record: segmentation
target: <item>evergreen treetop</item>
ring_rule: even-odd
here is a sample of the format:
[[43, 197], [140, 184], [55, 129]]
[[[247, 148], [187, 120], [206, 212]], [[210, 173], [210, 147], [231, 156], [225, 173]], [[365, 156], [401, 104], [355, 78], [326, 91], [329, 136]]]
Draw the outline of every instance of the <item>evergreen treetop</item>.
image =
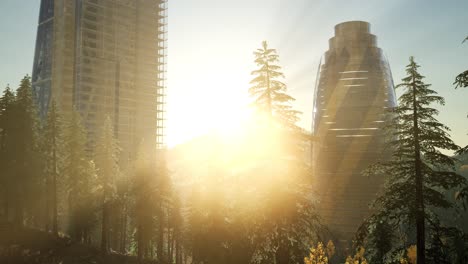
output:
[[292, 109], [291, 103], [296, 99], [286, 93], [288, 87], [279, 79], [284, 78], [284, 74], [281, 71], [281, 66], [278, 65], [279, 59], [276, 49], [269, 48], [267, 42], [263, 40], [262, 45], [263, 46], [254, 52], [255, 60], [255, 64], [259, 67], [250, 74], [255, 76], [251, 81], [252, 86], [249, 89], [249, 94], [254, 100], [254, 105], [260, 110], [264, 112], [270, 117], [289, 127], [295, 127], [295, 123], [299, 120], [298, 116], [300, 112]]

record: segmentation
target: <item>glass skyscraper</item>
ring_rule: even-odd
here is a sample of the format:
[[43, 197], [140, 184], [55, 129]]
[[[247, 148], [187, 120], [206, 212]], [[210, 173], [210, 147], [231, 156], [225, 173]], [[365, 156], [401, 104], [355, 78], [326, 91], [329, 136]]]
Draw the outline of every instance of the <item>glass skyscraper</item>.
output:
[[56, 102], [62, 112], [66, 117], [74, 108], [80, 112], [88, 132], [90, 148], [92, 147], [104, 120], [108, 115], [113, 122], [115, 132], [122, 148], [122, 160], [129, 160], [136, 151], [143, 138], [146, 146], [155, 149], [163, 147], [164, 139], [165, 74], [166, 56], [166, 0], [42, 0], [41, 3], [32, 80], [33, 89], [41, 116], [45, 116], [52, 98]]
[[361, 171], [385, 155], [383, 148], [384, 135], [382, 129], [386, 122], [385, 115], [385, 109], [396, 105], [393, 81], [389, 65], [382, 50], [377, 45], [376, 36], [370, 33], [370, 24], [362, 21], [351, 21], [335, 25], [335, 36], [329, 40], [329, 49], [324, 56], [324, 62], [320, 66], [315, 89], [313, 120], [313, 132], [316, 139], [313, 146], [314, 181], [320, 199], [319, 208], [324, 220], [337, 235], [344, 239], [350, 239], [364, 219], [370, 213], [368, 205], [372, 202], [383, 183], [383, 177], [376, 177], [370, 178], [362, 175]]

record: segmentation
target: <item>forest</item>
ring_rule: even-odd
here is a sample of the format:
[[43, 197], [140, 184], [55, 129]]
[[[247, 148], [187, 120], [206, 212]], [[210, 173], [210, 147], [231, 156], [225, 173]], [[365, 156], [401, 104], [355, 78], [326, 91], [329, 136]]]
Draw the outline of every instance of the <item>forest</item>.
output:
[[[94, 141], [90, 139], [79, 112], [63, 113], [52, 97], [46, 118], [38, 115], [30, 76], [25, 76], [16, 90], [7, 86], [0, 98], [0, 259], [10, 263], [120, 263], [230, 264], [251, 263], [261, 264], [392, 263], [468, 263], [468, 207], [468, 146], [458, 146], [450, 139], [450, 129], [436, 119], [445, 102], [424, 80], [423, 69], [411, 56], [405, 71], [406, 75], [395, 88], [400, 94], [397, 107], [387, 110], [388, 124], [385, 128], [387, 149], [391, 152], [390, 158], [374, 164], [362, 173], [370, 178], [382, 174], [386, 180], [384, 188], [371, 204], [372, 214], [363, 221], [353, 240], [348, 243], [339, 242], [316, 209], [317, 200], [312, 179], [313, 168], [306, 158], [314, 141], [313, 135], [297, 125], [302, 113], [294, 109], [279, 62], [279, 54], [264, 41], [254, 52], [255, 67], [247, 93], [251, 99], [252, 116], [234, 138], [215, 134], [206, 136], [172, 150], [154, 150], [146, 148], [142, 137], [135, 157], [124, 165], [119, 159], [120, 147], [114, 132], [112, 117], [108, 115]], [[461, 92], [468, 87], [468, 70], [456, 76], [452, 87], [436, 87]], [[175, 156], [179, 157], [179, 164], [174, 164]], [[453, 156], [445, 155], [446, 151], [454, 152]], [[173, 166], [181, 168], [174, 173]]]

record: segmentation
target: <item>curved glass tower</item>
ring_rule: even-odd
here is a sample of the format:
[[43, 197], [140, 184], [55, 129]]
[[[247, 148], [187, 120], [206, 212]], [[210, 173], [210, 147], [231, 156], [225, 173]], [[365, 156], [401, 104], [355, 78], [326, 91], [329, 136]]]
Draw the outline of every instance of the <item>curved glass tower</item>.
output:
[[374, 199], [377, 192], [384, 182], [382, 178], [371, 178], [361, 175], [362, 170], [374, 162], [383, 155], [383, 145], [384, 137], [381, 129], [385, 123], [384, 115], [385, 109], [396, 105], [393, 83], [390, 68], [382, 50], [377, 45], [376, 36], [370, 33], [370, 24], [362, 21], [351, 21], [335, 25], [335, 36], [329, 40], [329, 49], [324, 56], [324, 62], [320, 67], [315, 90], [313, 121], [313, 132], [316, 138], [313, 148], [313, 162], [315, 170], [315, 182], [320, 199], [319, 209], [327, 225], [341, 238], [350, 239], [363, 220], [369, 213], [369, 203]]

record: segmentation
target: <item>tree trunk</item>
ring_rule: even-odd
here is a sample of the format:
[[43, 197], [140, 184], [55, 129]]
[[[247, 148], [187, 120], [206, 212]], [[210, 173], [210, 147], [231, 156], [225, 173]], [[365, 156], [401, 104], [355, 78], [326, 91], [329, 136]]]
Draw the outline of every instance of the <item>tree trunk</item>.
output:
[[140, 263], [143, 259], [144, 246], [143, 235], [142, 224], [140, 223], [137, 230], [137, 239], [138, 243], [137, 248], [137, 258]]
[[[7, 175], [5, 179], [4, 190], [4, 208], [5, 218], [8, 222], [9, 218], [9, 195], [10, 175]], [[5, 147], [5, 143], [6, 133], [5, 128], [2, 132], [0, 139], [1, 139], [0, 144], [0, 150], [2, 155], [3, 155]], [[8, 162], [5, 167], [9, 167]], [[6, 163], [6, 158], [5, 161]]]
[[172, 244], [173, 235], [171, 235], [171, 229], [169, 225], [168, 224], [167, 233], [167, 243], [168, 263], [172, 263], [173, 256], [172, 255], [173, 251], [171, 250], [173, 249]]
[[9, 190], [8, 181], [5, 185], [4, 193], [5, 205], [4, 210], [5, 214], [5, 218], [8, 222], [9, 218]]
[[124, 200], [123, 205], [123, 216], [121, 230], [121, 237], [120, 248], [120, 252], [124, 254], [126, 253], [126, 249], [127, 227], [127, 214], [126, 203]]
[[268, 114], [270, 118], [271, 120], [273, 115], [272, 110], [272, 103], [271, 92], [270, 75], [268, 64], [267, 62], [266, 65], [266, 74], [267, 92], [267, 100]]
[[181, 247], [180, 236], [178, 235], [176, 240], [175, 241], [175, 248], [176, 264], [182, 264], [182, 256]]
[[22, 227], [24, 222], [23, 201], [23, 195], [24, 195], [21, 191], [21, 183], [17, 180], [15, 184], [16, 186], [15, 207], [15, 216], [14, 223], [19, 226]]
[[57, 168], [56, 143], [56, 139], [54, 135], [53, 142], [53, 175], [52, 190], [52, 205], [53, 209], [52, 224], [52, 233], [56, 236], [58, 236], [58, 212], [57, 207], [58, 209], [57, 192]]
[[162, 202], [159, 202], [159, 208], [158, 217], [159, 221], [158, 236], [157, 251], [158, 261], [162, 262], [163, 260], [164, 262], [163, 244], [164, 242], [164, 230]]
[[104, 197], [104, 200], [102, 210], [102, 220], [101, 239], [101, 249], [102, 253], [107, 254], [109, 251], [108, 240], [109, 228], [108, 223], [109, 225], [109, 216], [108, 218], [109, 210], [109, 206], [108, 202], [106, 202]]
[[423, 192], [423, 186], [424, 186], [422, 173], [421, 168], [420, 144], [419, 139], [418, 114], [416, 94], [416, 85], [413, 77], [413, 112], [414, 138], [415, 172], [416, 196], [416, 218], [417, 240], [417, 260], [418, 264], [425, 264], [425, 220]]
[[284, 246], [280, 246], [275, 254], [276, 260], [276, 264], [289, 264], [289, 260], [288, 251]]
[[47, 172], [46, 176], [45, 193], [44, 192], [45, 204], [45, 231], [47, 232], [51, 231], [51, 217], [50, 210], [51, 196], [50, 189], [51, 187], [50, 176]]

